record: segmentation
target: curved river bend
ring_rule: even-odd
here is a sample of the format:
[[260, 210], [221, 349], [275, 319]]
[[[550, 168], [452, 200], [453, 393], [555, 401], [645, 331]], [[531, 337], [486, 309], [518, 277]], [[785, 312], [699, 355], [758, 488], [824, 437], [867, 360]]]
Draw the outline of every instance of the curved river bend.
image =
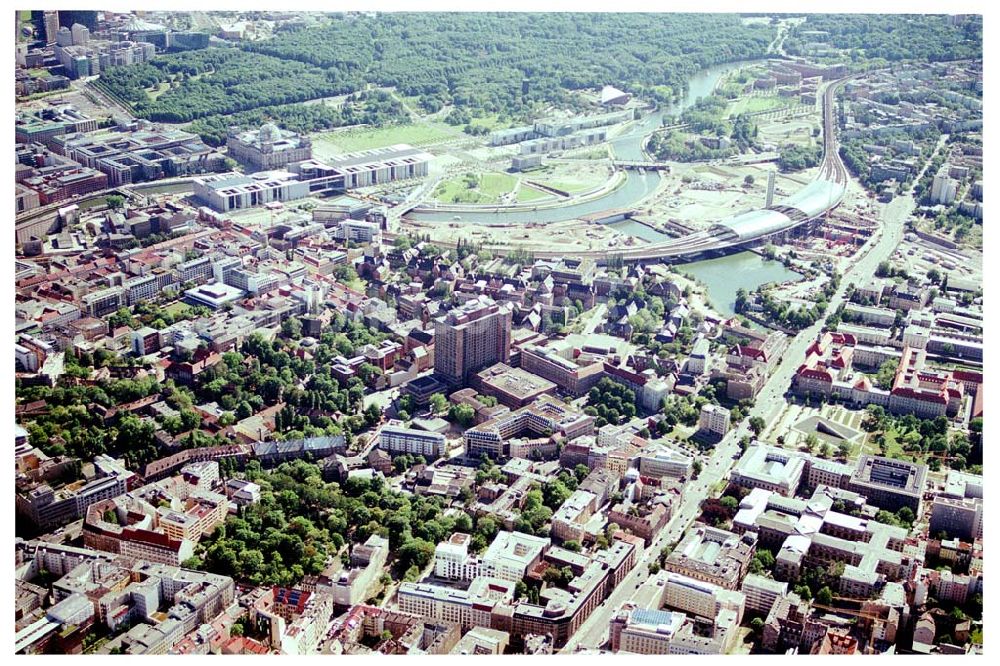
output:
[[[660, 174], [654, 171], [643, 173], [628, 169], [626, 182], [614, 191], [592, 200], [549, 209], [469, 212], [463, 211], [460, 216], [462, 222], [497, 225], [558, 222], [575, 219], [604, 211], [629, 207], [644, 199], [654, 191], [660, 182]], [[681, 101], [667, 108], [643, 117], [634, 124], [627, 133], [617, 137], [610, 141], [617, 159], [635, 161], [647, 159], [642, 147], [644, 138], [651, 132], [661, 126], [664, 115], [678, 115], [695, 104], [699, 99], [712, 93], [719, 81], [725, 74], [745, 66], [748, 62], [736, 62], [714, 66], [700, 71], [690, 78], [687, 93]], [[415, 221], [453, 221], [455, 216], [454, 211], [412, 211], [405, 217]]]

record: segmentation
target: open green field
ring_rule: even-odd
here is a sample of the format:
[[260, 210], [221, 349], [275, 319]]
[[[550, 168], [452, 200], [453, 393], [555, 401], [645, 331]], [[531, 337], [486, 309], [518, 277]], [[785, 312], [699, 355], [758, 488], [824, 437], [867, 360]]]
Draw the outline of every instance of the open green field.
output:
[[502, 196], [512, 191], [517, 183], [517, 178], [511, 175], [502, 173], [487, 173], [485, 174], [460, 176], [444, 181], [438, 186], [433, 195], [439, 202], [450, 203], [488, 204], [498, 202]]
[[170, 82], [159, 82], [156, 87], [147, 89], [147, 93], [151, 99], [155, 100], [170, 88]]
[[788, 98], [776, 96], [755, 96], [751, 97], [742, 97], [729, 104], [727, 112], [730, 116], [736, 116], [745, 113], [755, 113], [785, 108], [798, 105], [798, 100], [795, 98]]
[[314, 152], [320, 158], [327, 156], [376, 148], [402, 143], [418, 146], [428, 145], [456, 138], [462, 135], [459, 131], [443, 123], [422, 123], [406, 125], [393, 125], [377, 128], [370, 128], [322, 133], [313, 136]]
[[470, 119], [470, 125], [474, 126], [483, 127], [490, 131], [509, 128], [514, 125], [509, 121], [500, 119], [500, 114], [494, 113], [485, 115], [481, 117], [474, 117]]
[[566, 152], [561, 156], [565, 159], [596, 160], [605, 159], [609, 157], [609, 146], [606, 144], [590, 149], [579, 149], [575, 151]]
[[530, 202], [552, 196], [529, 186], [527, 186], [522, 183], [517, 195], [517, 202]]
[[484, 195], [498, 198], [504, 194], [511, 192], [517, 184], [517, 178], [508, 174], [496, 173], [488, 173], [480, 176], [478, 188]]
[[187, 315], [191, 308], [189, 305], [180, 301], [177, 301], [165, 307], [164, 311], [168, 313], [176, 320], [183, 318]]
[[596, 174], [580, 174], [579, 178], [566, 175], [555, 178], [532, 178], [532, 180], [556, 189], [572, 194], [580, 192], [588, 191], [601, 184], [607, 178]]
[[463, 180], [451, 180], [440, 184], [433, 193], [433, 198], [444, 203], [467, 203], [471, 204], [490, 203], [490, 200], [473, 188], [468, 188]]

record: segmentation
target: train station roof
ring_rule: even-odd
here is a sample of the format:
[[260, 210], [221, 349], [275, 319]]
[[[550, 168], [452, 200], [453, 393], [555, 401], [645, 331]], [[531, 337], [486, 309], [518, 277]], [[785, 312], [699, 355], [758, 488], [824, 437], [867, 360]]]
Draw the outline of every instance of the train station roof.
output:
[[740, 241], [746, 241], [780, 231], [792, 224], [792, 220], [786, 215], [776, 211], [765, 209], [759, 209], [742, 213], [722, 220], [717, 226], [735, 233]]
[[843, 185], [825, 180], [816, 180], [782, 201], [780, 205], [797, 209], [803, 212], [807, 218], [812, 218], [822, 213], [835, 205], [842, 197], [845, 189]]

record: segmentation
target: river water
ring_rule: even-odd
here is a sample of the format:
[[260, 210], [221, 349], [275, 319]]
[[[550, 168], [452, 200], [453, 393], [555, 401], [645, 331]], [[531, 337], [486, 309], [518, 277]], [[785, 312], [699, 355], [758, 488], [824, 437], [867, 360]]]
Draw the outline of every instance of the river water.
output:
[[[461, 212], [460, 217], [463, 222], [500, 225], [507, 224], [545, 223], [571, 220], [603, 211], [629, 207], [645, 198], [655, 190], [661, 178], [658, 172], [640, 173], [629, 169], [626, 182], [613, 192], [589, 201], [555, 208], [535, 210], [488, 212]], [[686, 95], [676, 104], [648, 115], [635, 122], [628, 132], [611, 140], [616, 158], [623, 160], [642, 160], [647, 159], [642, 151], [643, 138], [661, 125], [664, 115], [678, 115], [714, 90], [718, 82], [726, 73], [744, 66], [745, 61], [714, 66], [700, 71], [690, 78]], [[445, 211], [415, 211], [408, 214], [407, 218], [417, 221], [452, 221], [457, 213]]]
[[787, 268], [780, 262], [766, 259], [752, 252], [746, 251], [717, 258], [689, 263], [675, 266], [679, 272], [689, 274], [702, 282], [706, 285], [709, 299], [714, 309], [721, 314], [731, 316], [735, 314], [735, 300], [738, 289], [742, 288], [749, 292], [764, 284], [775, 282], [798, 281], [802, 279], [802, 275]]

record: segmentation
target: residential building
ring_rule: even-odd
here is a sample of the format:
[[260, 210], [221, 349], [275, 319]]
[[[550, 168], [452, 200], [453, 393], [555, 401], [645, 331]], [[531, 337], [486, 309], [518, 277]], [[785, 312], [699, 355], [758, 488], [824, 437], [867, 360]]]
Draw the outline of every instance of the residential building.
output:
[[398, 421], [390, 421], [387, 425], [383, 426], [378, 435], [378, 447], [393, 454], [404, 454], [421, 455], [428, 459], [440, 457], [446, 453], [447, 446], [445, 436], [439, 433], [408, 428]]
[[717, 437], [723, 437], [728, 433], [730, 426], [730, 410], [718, 405], [710, 404], [706, 404], [702, 406], [699, 417], [699, 430]]
[[451, 311], [435, 321], [435, 374], [450, 384], [466, 384], [473, 373], [497, 363], [508, 363], [510, 356], [512, 313], [508, 304], [499, 304], [486, 296], [480, 296]]

